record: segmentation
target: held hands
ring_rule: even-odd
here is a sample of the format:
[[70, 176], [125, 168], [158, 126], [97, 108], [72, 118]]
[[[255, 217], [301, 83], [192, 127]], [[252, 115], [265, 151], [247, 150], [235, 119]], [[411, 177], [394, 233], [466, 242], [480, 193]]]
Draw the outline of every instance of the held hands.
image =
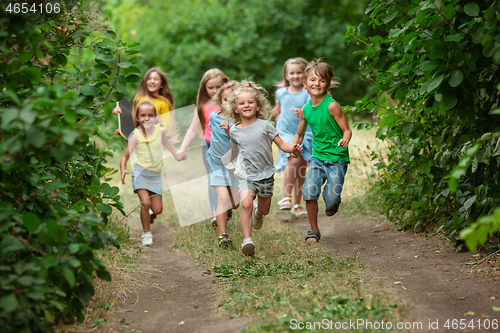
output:
[[175, 155], [174, 153], [174, 156], [177, 161], [182, 161], [187, 159], [189, 155], [183, 150], [179, 150]]
[[292, 146], [292, 153], [290, 155], [295, 158], [303, 151], [303, 149], [300, 144], [299, 146], [299, 144], [297, 144], [297, 143]]
[[229, 125], [227, 121], [222, 121], [219, 127], [222, 129], [224, 129], [224, 130], [229, 137]]
[[349, 141], [343, 138], [339, 140], [338, 144], [339, 148], [341, 146], [346, 149], [348, 147]]

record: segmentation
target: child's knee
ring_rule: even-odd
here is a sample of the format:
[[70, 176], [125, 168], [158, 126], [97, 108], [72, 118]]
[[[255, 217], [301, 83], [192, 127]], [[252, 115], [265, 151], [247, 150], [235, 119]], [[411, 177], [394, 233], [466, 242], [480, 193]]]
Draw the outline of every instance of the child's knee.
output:
[[143, 208], [144, 209], [148, 210], [151, 209], [152, 206], [150, 201], [148, 200], [149, 201], [145, 201], [141, 203], [141, 204]]
[[161, 206], [159, 207], [152, 207], [152, 210], [155, 215], [160, 215], [162, 213], [163, 209]]
[[247, 211], [251, 211], [253, 208], [253, 201], [243, 201], [241, 204], [241, 209]]

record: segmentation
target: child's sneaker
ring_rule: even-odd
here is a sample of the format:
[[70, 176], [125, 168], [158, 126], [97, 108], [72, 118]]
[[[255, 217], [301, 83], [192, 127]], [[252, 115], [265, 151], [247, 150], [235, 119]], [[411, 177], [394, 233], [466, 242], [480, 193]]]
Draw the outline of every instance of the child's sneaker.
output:
[[247, 256], [253, 256], [255, 253], [255, 246], [252, 241], [253, 240], [245, 240], [241, 245], [241, 249], [243, 254]]
[[231, 209], [227, 211], [228, 215], [227, 216], [227, 226], [232, 226], [233, 224], [233, 210]]
[[210, 222], [213, 228], [216, 229], [217, 227], [217, 222], [216, 217], [213, 217]]
[[153, 224], [155, 219], [156, 219], [157, 215], [155, 214], [154, 213], [150, 208], [149, 210], [150, 220], [150, 224]]
[[257, 203], [252, 204], [254, 205], [252, 215], [252, 224], [254, 229], [258, 229], [262, 228], [264, 216], [259, 217], [256, 215], [257, 211]]
[[151, 231], [147, 232], [143, 232], [141, 236], [142, 240], [142, 245], [145, 246], [151, 246], [153, 243], [153, 236], [151, 232]]

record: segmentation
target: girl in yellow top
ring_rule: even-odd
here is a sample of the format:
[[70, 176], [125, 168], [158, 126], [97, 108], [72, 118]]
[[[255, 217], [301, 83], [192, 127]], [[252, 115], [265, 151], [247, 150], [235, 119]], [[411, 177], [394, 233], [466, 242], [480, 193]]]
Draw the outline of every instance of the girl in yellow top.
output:
[[[156, 109], [162, 125], [168, 129], [174, 121], [173, 114], [169, 113], [174, 109], [174, 100], [165, 73], [159, 68], [155, 67], [148, 70], [144, 76], [142, 82], [140, 84], [133, 102], [133, 109], [132, 113], [135, 114], [135, 111], [138, 104], [143, 101], [149, 101], [153, 103]], [[115, 114], [118, 114], [122, 112], [120, 107], [118, 106], [111, 111]], [[138, 127], [138, 124], [134, 122], [134, 127]]]
[[135, 150], [137, 154], [137, 160], [132, 169], [132, 183], [134, 191], [138, 195], [141, 205], [140, 216], [143, 228], [142, 241], [142, 245], [147, 246], [152, 245], [153, 239], [150, 229], [151, 218], [149, 212], [150, 208], [156, 216], [162, 212], [162, 187], [161, 172], [163, 165], [163, 156], [162, 151], [163, 147], [167, 148], [174, 156], [178, 161], [180, 159], [168, 133], [166, 129], [157, 124], [157, 113], [155, 105], [149, 101], [142, 101], [137, 104], [134, 115], [134, 122], [138, 122], [141, 126], [134, 130], [129, 139], [128, 146], [123, 155], [120, 162], [121, 176], [121, 182], [125, 185], [126, 165], [131, 153]]

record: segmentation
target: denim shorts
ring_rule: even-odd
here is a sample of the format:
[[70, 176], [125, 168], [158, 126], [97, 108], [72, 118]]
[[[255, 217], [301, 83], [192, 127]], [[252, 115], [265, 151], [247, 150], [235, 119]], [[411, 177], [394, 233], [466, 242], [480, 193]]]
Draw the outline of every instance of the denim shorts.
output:
[[273, 196], [274, 186], [274, 175], [268, 178], [256, 181], [249, 180], [236, 177], [239, 183], [239, 190], [240, 192], [244, 190], [249, 189], [254, 191], [256, 196], [268, 198]]
[[163, 186], [160, 172], [150, 171], [135, 163], [132, 170], [132, 183], [134, 192], [137, 193], [137, 190], [142, 189], [147, 190], [156, 194], [162, 195], [162, 190]]
[[309, 162], [305, 182], [302, 190], [303, 194], [303, 200], [317, 200], [321, 193], [322, 185], [326, 183], [322, 193], [327, 211], [337, 210], [341, 202], [341, 194], [348, 163], [344, 161], [333, 162], [327, 161], [322, 161], [316, 158], [312, 158]]

